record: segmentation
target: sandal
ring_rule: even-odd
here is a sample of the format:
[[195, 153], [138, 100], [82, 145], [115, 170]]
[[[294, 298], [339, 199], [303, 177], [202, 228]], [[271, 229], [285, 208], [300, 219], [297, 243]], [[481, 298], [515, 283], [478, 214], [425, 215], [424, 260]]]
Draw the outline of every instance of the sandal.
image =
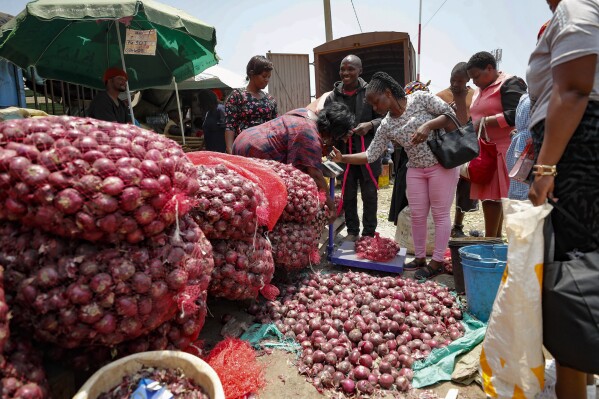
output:
[[404, 264], [403, 270], [406, 271], [411, 271], [418, 270], [423, 267], [426, 266], [426, 259], [418, 259], [416, 258], [410, 262], [406, 264]]
[[443, 267], [442, 263], [438, 262], [437, 261], [438, 267], [437, 269], [432, 268], [430, 263], [416, 272], [413, 278], [423, 280], [430, 279], [444, 273]]

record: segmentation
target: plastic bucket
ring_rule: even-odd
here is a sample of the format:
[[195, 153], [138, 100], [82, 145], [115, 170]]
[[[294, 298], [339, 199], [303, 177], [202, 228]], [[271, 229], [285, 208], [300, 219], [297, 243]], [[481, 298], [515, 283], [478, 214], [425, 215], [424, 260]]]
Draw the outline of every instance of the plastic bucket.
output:
[[463, 266], [465, 286], [469, 312], [478, 319], [483, 322], [487, 322], [490, 316], [495, 298], [506, 266], [506, 262], [499, 262], [496, 267], [492, 268], [486, 267], [475, 267], [464, 264]]
[[457, 293], [464, 293], [465, 291], [464, 277], [459, 249], [463, 247], [479, 244], [502, 244], [503, 242], [501, 238], [482, 237], [464, 237], [460, 238], [452, 239], [448, 242], [448, 246], [451, 252], [452, 266], [455, 289]]
[[462, 265], [469, 265], [475, 267], [488, 267], [492, 268], [496, 267], [498, 263], [503, 262], [505, 263], [507, 259], [507, 244], [485, 244], [483, 245], [473, 245], [464, 247], [459, 249]]
[[462, 261], [467, 301], [470, 313], [483, 322], [487, 322], [490, 316], [495, 298], [500, 284], [507, 260], [507, 245], [503, 244], [496, 244], [494, 245], [477, 245], [467, 246], [459, 249]]

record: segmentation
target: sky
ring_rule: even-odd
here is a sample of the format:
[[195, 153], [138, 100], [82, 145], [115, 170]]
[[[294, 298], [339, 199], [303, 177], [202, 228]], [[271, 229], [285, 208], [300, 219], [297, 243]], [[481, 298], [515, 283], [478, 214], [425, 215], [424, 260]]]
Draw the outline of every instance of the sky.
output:
[[[545, 0], [422, 0], [421, 81], [431, 80], [431, 88], [434, 93], [448, 87], [450, 71], [457, 62], [467, 62], [471, 55], [479, 51], [502, 48], [502, 60], [498, 69], [524, 78], [529, 56], [534, 48], [539, 27], [552, 16]], [[325, 42], [323, 0], [161, 0], [162, 2], [183, 10], [216, 28], [218, 56], [222, 59], [218, 65], [244, 76], [246, 64], [252, 56], [269, 52], [280, 53], [308, 54], [313, 62], [313, 49]], [[419, 0], [352, 0], [358, 19], [354, 13], [351, 0], [330, 0], [331, 6], [333, 39], [364, 32], [381, 31], [407, 32], [417, 52]], [[15, 15], [25, 8], [27, 0], [0, 0], [0, 11]], [[316, 91], [312, 81], [312, 95]]]

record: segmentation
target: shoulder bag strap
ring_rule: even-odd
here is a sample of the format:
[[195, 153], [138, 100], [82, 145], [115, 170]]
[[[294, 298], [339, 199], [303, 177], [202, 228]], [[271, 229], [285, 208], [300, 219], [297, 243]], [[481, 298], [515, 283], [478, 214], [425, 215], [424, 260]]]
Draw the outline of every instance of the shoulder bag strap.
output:
[[485, 135], [484, 140], [488, 142], [490, 141], [487, 133], [485, 119], [483, 118], [481, 118], [481, 122], [479, 125], [478, 133], [478, 137], [479, 139], [481, 138], [481, 134], [483, 130]]
[[462, 126], [455, 116], [452, 114], [448, 112], [442, 114], [442, 115], [446, 116], [451, 119], [458, 128], [462, 127]]

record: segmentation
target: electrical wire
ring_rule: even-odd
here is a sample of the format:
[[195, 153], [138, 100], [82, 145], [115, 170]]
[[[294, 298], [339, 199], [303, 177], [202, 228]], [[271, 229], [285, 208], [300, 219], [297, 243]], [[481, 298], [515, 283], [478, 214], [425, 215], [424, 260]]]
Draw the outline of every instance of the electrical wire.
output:
[[445, 0], [441, 5], [429, 19], [424, 25], [423, 28], [427, 26], [428, 24], [434, 17], [444, 5], [447, 1], [448, 0]]
[[350, 0], [351, 2], [354, 13], [359, 26], [360, 32], [363, 32], [356, 10], [354, 5], [353, 0]]

